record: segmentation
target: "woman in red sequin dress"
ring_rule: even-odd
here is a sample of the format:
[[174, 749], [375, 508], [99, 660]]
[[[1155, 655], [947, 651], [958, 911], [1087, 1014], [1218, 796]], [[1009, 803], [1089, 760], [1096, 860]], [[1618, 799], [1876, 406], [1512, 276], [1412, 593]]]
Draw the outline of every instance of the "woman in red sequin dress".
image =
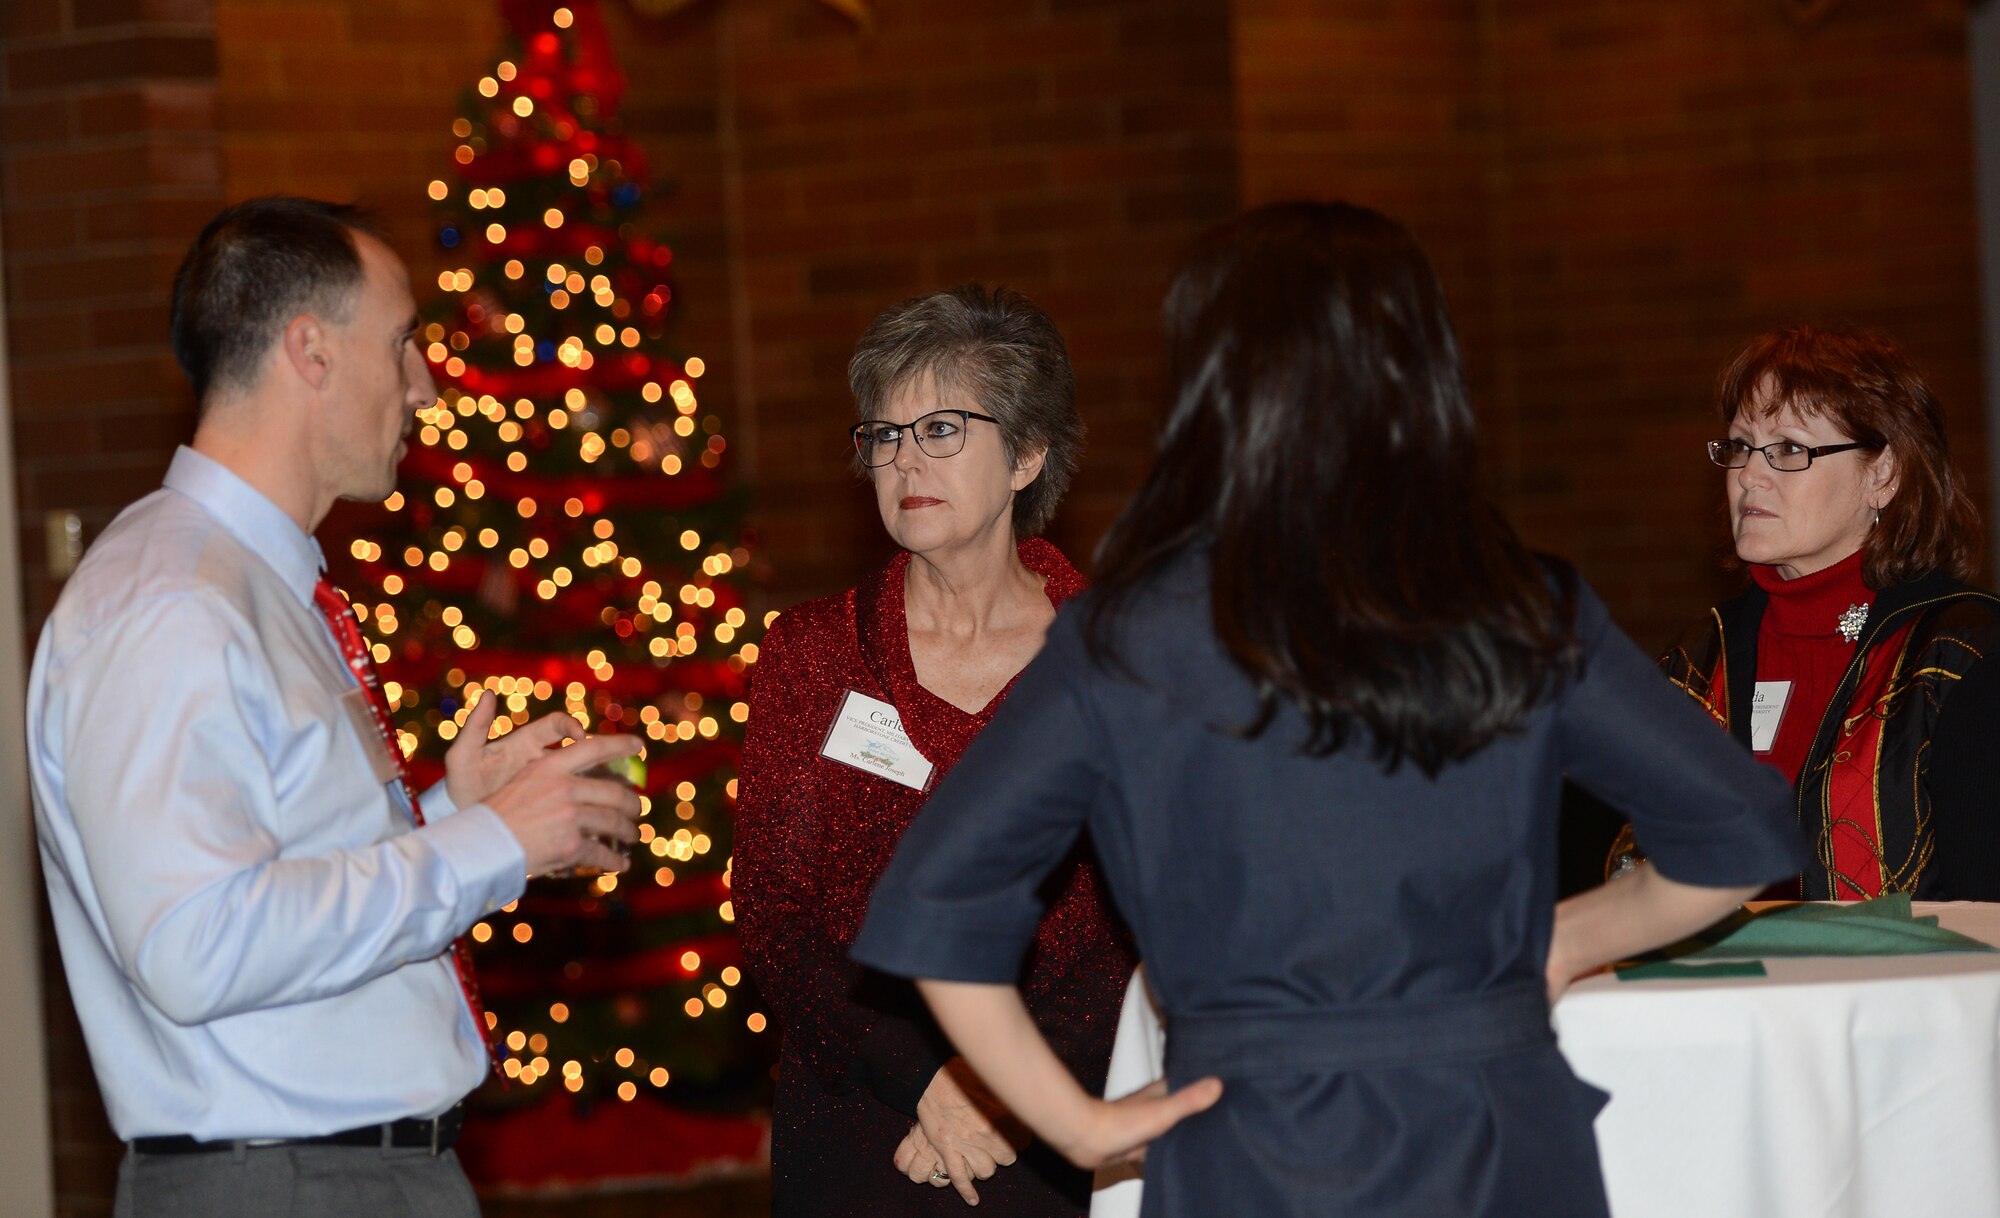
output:
[[[1045, 314], [1019, 294], [968, 287], [917, 298], [879, 315], [864, 336], [849, 371], [861, 422], [854, 430], [856, 450], [899, 554], [852, 590], [787, 610], [765, 638], [753, 681], [733, 861], [733, 896], [747, 965], [784, 1031], [773, 1130], [774, 1214], [863, 1218], [961, 1211], [969, 1201], [1004, 1215], [1080, 1215], [1088, 1206], [1089, 1177], [1027, 1138], [954, 1055], [907, 982], [864, 972], [847, 959], [876, 879], [933, 785], [989, 720], [1064, 601], [1083, 589], [1085, 581], [1055, 547], [1035, 537], [1053, 512], [1073, 470], [1082, 434], [1064, 343]], [[1087, 1085], [1101, 1086], [1132, 954], [1104, 901], [1084, 845], [1041, 891], [1047, 907], [1021, 975], [1031, 1012], [1060, 1055]]]

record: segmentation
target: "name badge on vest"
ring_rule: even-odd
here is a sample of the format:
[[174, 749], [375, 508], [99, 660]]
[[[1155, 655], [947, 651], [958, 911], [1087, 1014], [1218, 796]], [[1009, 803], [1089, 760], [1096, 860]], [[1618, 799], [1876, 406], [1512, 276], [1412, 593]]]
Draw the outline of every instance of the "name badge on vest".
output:
[[819, 755], [918, 791], [926, 790], [935, 767], [922, 756], [901, 728], [899, 713], [893, 705], [854, 691], [848, 692], [829, 730]]
[[358, 686], [340, 695], [341, 705], [360, 740], [364, 753], [370, 760], [374, 776], [378, 782], [385, 784], [399, 780], [398, 768], [384, 743], [365, 690]]
[[1755, 683], [1751, 711], [1751, 744], [1754, 752], [1763, 753], [1771, 751], [1792, 689], [1792, 681], [1760, 681]]

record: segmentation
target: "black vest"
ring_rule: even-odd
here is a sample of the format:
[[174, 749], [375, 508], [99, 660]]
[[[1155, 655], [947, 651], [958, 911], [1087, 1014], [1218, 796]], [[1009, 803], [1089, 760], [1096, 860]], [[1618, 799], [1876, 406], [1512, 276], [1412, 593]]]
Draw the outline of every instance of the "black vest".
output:
[[[1836, 694], [1826, 708], [1797, 708], [1821, 717], [1805, 766], [1794, 780], [1798, 822], [1815, 840], [1815, 857], [1800, 880], [1801, 897], [1828, 900], [1836, 894], [1831, 805], [1832, 759], [1851, 746], [1872, 747], [1883, 892], [1907, 892], [1917, 899], [2000, 899], [2000, 726], [2000, 671], [1979, 661], [2000, 648], [2000, 598], [1935, 573], [1879, 591]], [[1661, 659], [1666, 674], [1748, 748], [1760, 621], [1769, 598], [1755, 587], [1716, 607]], [[1894, 675], [1872, 700], [1859, 695], [1865, 674], [1895, 664]], [[1882, 730], [1865, 746], [1864, 716], [1879, 718]], [[1912, 627], [1898, 647], [1885, 646], [1905, 626]]]

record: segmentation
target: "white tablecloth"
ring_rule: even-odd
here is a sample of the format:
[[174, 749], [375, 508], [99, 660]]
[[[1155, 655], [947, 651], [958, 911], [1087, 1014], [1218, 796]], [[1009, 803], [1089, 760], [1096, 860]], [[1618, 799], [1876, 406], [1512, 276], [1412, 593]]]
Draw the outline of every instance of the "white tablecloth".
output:
[[[1595, 1128], [1614, 1218], [2000, 1218], [2000, 953], [1767, 960], [1765, 978], [1621, 982], [1606, 975], [1579, 982], [1553, 1013], [1561, 1047], [1579, 1076], [1613, 1094]], [[1159, 1074], [1160, 1054], [1134, 1055], [1128, 1044], [1135, 1037], [1149, 1049], [1162, 1043], [1149, 1005], [1128, 1001], [1107, 1094], [1122, 1095]], [[1939, 913], [1942, 926], [2000, 945], [2000, 904], [1917, 903], [1917, 914]], [[1092, 1218], [1136, 1218], [1139, 1198], [1136, 1182], [1099, 1190]]]

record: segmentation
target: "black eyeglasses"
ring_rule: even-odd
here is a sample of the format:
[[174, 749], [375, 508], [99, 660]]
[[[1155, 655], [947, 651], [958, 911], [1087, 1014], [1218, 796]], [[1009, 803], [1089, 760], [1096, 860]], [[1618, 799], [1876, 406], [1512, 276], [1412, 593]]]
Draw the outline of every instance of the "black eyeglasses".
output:
[[877, 421], [861, 423], [851, 429], [852, 438], [862, 463], [871, 468], [887, 466], [893, 462], [906, 432], [915, 440], [919, 449], [931, 458], [946, 458], [957, 454], [964, 448], [967, 421], [975, 419], [999, 425], [999, 420], [983, 414], [960, 409], [943, 409], [928, 413], [907, 424], [893, 424]]
[[1798, 472], [1809, 468], [1814, 459], [1864, 447], [1860, 442], [1810, 447], [1790, 441], [1775, 441], [1762, 446], [1754, 446], [1733, 438], [1707, 441], [1708, 456], [1713, 463], [1724, 468], [1741, 468], [1747, 465], [1751, 452], [1761, 452], [1772, 469], [1784, 472]]

